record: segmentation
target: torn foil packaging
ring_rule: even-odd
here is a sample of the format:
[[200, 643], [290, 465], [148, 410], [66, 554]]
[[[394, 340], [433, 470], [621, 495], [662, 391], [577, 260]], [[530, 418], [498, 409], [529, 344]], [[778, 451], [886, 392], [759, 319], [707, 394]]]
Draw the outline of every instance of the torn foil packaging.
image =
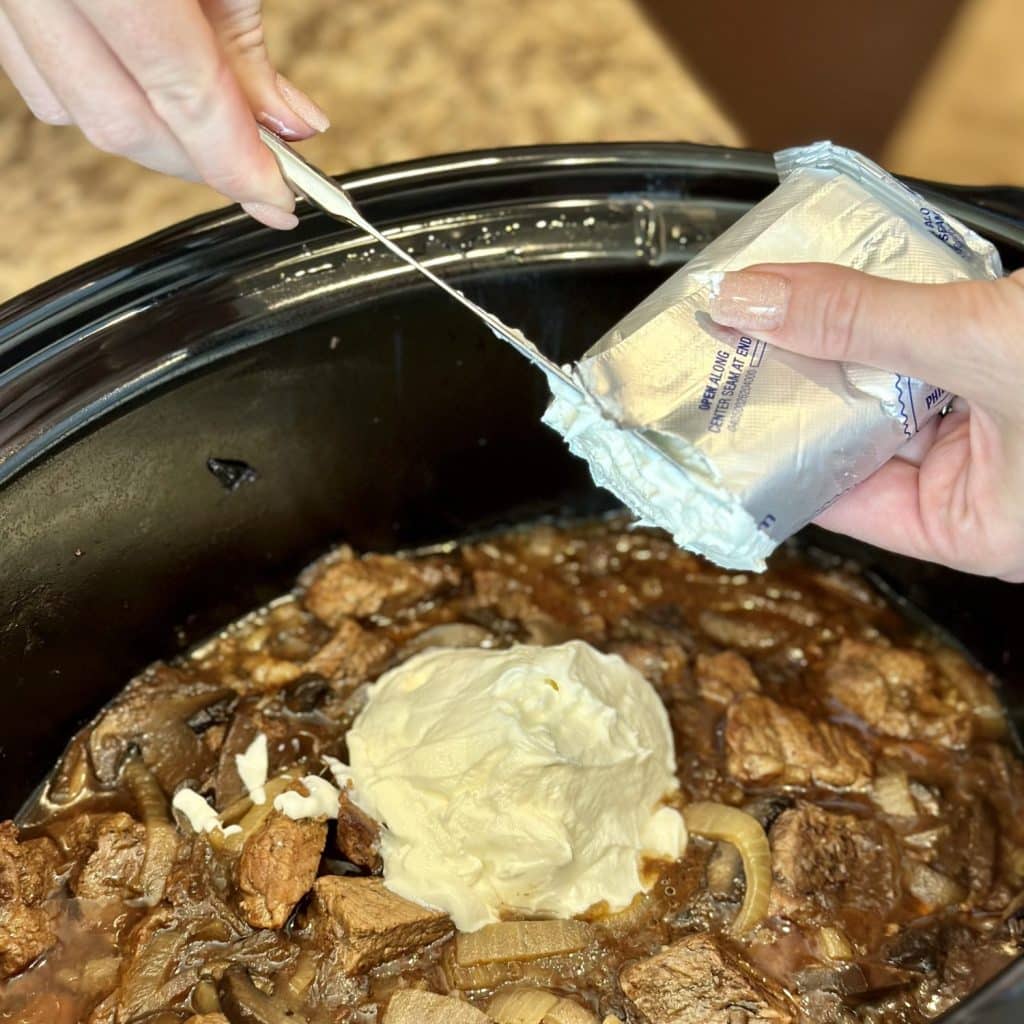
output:
[[706, 313], [719, 274], [764, 262], [828, 262], [903, 281], [934, 283], [999, 277], [1003, 271], [994, 247], [860, 155], [824, 142], [776, 154], [780, 186], [611, 329], [571, 370], [583, 393], [552, 379], [553, 400], [544, 417], [590, 465], [596, 481], [614, 492], [646, 523], [668, 528], [678, 544], [734, 570], [763, 570], [770, 552], [843, 493], [881, 466], [951, 399], [945, 391], [896, 373], [798, 356], [715, 326]]

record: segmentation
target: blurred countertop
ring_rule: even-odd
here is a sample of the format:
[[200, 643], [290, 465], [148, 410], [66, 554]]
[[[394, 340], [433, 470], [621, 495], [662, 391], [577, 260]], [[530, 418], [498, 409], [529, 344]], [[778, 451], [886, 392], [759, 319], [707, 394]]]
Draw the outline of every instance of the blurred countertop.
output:
[[[267, 37], [276, 65], [327, 110], [334, 123], [328, 133], [302, 146], [307, 157], [334, 173], [432, 154], [505, 145], [604, 140], [677, 140], [738, 145], [738, 133], [628, 0], [465, 0], [266, 0]], [[0, 241], [0, 302], [69, 268], [198, 212], [224, 205], [224, 200], [206, 189], [157, 175], [93, 150], [73, 128], [53, 128], [33, 121], [7, 80], [0, 78], [0, 166], [7, 219]]]

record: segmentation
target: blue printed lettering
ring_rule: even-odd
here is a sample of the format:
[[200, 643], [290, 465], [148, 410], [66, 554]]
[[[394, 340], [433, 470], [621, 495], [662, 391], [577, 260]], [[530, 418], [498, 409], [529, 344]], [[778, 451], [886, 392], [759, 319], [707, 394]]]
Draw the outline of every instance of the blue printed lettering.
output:
[[708, 381], [699, 403], [699, 408], [703, 411], [710, 411], [715, 400], [722, 380], [722, 376], [728, 365], [730, 355], [727, 351], [719, 350], [714, 357], [712, 368], [708, 377]]

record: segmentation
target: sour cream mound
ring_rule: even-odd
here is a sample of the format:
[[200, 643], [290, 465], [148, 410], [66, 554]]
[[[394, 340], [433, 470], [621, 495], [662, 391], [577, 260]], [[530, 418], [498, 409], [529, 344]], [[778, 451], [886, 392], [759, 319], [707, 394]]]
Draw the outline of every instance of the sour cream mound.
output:
[[618, 656], [602, 654], [580, 640], [551, 647], [519, 646], [506, 650], [427, 650], [385, 674], [370, 689], [368, 703], [347, 735], [352, 775], [359, 806], [383, 824], [381, 846], [386, 887], [403, 897], [447, 912], [461, 931], [473, 931], [510, 913], [565, 918], [605, 902], [611, 911], [624, 909], [645, 886], [641, 870], [644, 859], [677, 859], [688, 838], [681, 815], [662, 801], [678, 789], [672, 735], [665, 709], [649, 682]]

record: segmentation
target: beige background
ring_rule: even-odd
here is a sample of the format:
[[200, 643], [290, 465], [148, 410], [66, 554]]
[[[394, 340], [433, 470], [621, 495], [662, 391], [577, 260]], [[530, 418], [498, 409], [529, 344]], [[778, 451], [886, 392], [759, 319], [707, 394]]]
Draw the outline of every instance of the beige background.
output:
[[[434, 153], [498, 145], [622, 139], [681, 140], [741, 145], [740, 134], [629, 0], [266, 0], [269, 41], [280, 68], [326, 108], [335, 123], [328, 134], [306, 145], [309, 157], [334, 173]], [[0, 150], [5, 226], [0, 239], [0, 302], [61, 271], [182, 218], [224, 203], [207, 190], [161, 177], [92, 150], [73, 129], [39, 125], [27, 114], [10, 85], [0, 77]], [[1024, 183], [1024, 63], [1018, 51], [1024, 35], [1024, 0], [971, 0], [923, 79], [884, 159], [896, 170], [940, 181]]]
[[909, 108], [883, 159], [895, 170], [912, 175], [969, 184], [1024, 184], [1024, 0], [970, 0], [913, 97]]
[[[681, 139], [738, 145], [737, 134], [627, 0], [265, 0], [270, 50], [282, 71], [314, 97], [333, 119], [331, 131], [303, 147], [310, 158], [333, 173], [430, 154], [497, 145], [620, 139]], [[0, 300], [83, 261], [182, 218], [225, 202], [205, 189], [164, 178], [93, 151], [73, 129], [40, 125], [24, 110], [10, 85], [0, 77], [0, 171], [6, 208], [15, 213], [0, 236]]]

